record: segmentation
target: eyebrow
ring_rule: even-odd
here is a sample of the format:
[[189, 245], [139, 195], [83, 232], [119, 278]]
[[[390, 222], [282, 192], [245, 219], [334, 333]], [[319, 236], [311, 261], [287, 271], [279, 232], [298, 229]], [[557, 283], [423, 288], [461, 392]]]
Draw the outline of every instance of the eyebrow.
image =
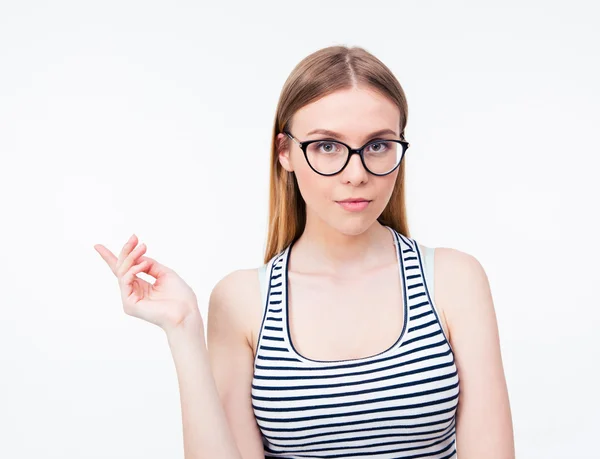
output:
[[[306, 134], [308, 136], [314, 134], [320, 134], [341, 139], [345, 139], [343, 135], [330, 130], [324, 129], [316, 129], [311, 131]], [[389, 129], [382, 129], [374, 132], [366, 137], [371, 138], [387, 134], [392, 134], [390, 135], [398, 136], [394, 130], [387, 128]]]

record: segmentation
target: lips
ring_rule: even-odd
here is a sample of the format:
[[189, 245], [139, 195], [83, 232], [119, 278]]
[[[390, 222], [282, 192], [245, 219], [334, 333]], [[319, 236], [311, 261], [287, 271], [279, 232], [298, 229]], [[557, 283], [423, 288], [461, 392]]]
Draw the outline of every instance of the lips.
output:
[[336, 201], [344, 210], [354, 212], [363, 210], [368, 206], [370, 202], [369, 200], [361, 199], [349, 199], [351, 200]]

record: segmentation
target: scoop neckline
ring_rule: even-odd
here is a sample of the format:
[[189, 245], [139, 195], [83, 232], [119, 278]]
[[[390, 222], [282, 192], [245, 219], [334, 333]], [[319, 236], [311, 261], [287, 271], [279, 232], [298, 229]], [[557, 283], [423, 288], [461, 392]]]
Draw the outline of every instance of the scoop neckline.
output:
[[285, 303], [284, 307], [285, 315], [285, 323], [287, 340], [291, 351], [296, 358], [304, 362], [324, 364], [349, 363], [359, 363], [366, 362], [385, 355], [397, 348], [405, 336], [409, 321], [408, 312], [408, 294], [407, 290], [404, 263], [399, 235], [396, 230], [386, 225], [382, 225], [391, 232], [396, 252], [398, 275], [402, 285], [403, 305], [403, 325], [400, 334], [395, 342], [388, 348], [380, 352], [368, 356], [351, 359], [329, 360], [321, 360], [309, 358], [301, 354], [295, 347], [292, 340], [290, 328], [288, 286], [289, 282], [288, 277], [288, 268], [291, 249], [295, 242], [290, 243], [284, 256], [285, 260], [283, 274], [283, 287], [285, 294]]

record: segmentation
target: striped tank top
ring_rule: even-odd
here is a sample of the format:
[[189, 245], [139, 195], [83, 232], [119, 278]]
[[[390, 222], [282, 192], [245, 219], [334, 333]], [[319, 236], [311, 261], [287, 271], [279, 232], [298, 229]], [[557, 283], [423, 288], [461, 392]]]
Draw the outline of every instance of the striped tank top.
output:
[[421, 252], [416, 241], [387, 226], [394, 238], [404, 299], [404, 322], [401, 334], [393, 346], [378, 354], [358, 359], [334, 361], [319, 361], [305, 358], [296, 351], [291, 343], [287, 310], [287, 264], [293, 243], [266, 263], [266, 290], [264, 310], [255, 358], [251, 394], [252, 407], [263, 439], [265, 458], [299, 459], [304, 458], [430, 458], [445, 459], [456, 458], [456, 436], [455, 425], [459, 394], [459, 379], [451, 345], [442, 328], [432, 297], [431, 284], [427, 285]]

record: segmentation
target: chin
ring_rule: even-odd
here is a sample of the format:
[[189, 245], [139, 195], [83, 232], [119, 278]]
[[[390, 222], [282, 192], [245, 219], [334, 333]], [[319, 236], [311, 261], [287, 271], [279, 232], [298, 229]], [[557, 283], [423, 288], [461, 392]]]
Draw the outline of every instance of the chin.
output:
[[368, 214], [358, 215], [333, 216], [331, 213], [325, 221], [333, 228], [346, 235], [353, 236], [359, 235], [367, 231], [376, 221], [376, 219]]

